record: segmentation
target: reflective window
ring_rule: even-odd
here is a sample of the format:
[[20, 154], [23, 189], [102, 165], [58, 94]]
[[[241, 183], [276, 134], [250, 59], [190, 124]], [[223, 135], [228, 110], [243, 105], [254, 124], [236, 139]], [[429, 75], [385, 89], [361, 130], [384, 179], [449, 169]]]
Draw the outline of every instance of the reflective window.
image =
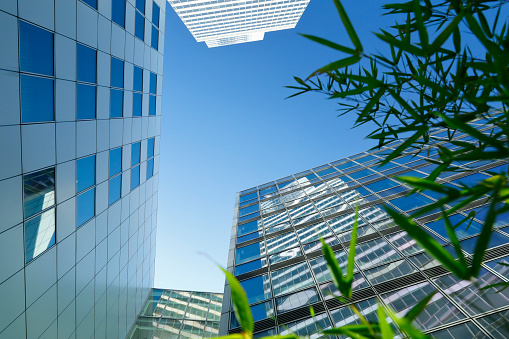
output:
[[154, 163], [154, 159], [152, 158], [147, 161], [147, 166], [146, 179], [148, 180], [149, 178], [153, 176]]
[[54, 62], [53, 57], [53, 34], [46, 30], [37, 27], [20, 20], [19, 23], [19, 33], [20, 37], [19, 41], [20, 57], [20, 70], [26, 72], [41, 74], [51, 76], [53, 75], [53, 66]]
[[237, 243], [239, 244], [243, 242], [249, 241], [250, 240], [255, 239], [263, 235], [261, 232], [254, 232], [247, 235], [243, 236], [237, 238]]
[[388, 179], [384, 179], [384, 180], [379, 181], [366, 185], [366, 189], [367, 188], [375, 192], [377, 192], [393, 187], [398, 186], [400, 185], [396, 182], [392, 180]]
[[[487, 248], [491, 248], [507, 244], [509, 243], [509, 239], [508, 237], [497, 232], [492, 232], [491, 236], [489, 240]], [[473, 255], [479, 236], [478, 236], [471, 238], [461, 241], [460, 242], [462, 249], [468, 253]]]
[[125, 0], [112, 0], [112, 21], [116, 23], [123, 28], [125, 27]]
[[20, 74], [21, 103], [21, 119], [23, 123], [36, 122], [54, 121], [54, 81], [50, 79]]
[[108, 184], [109, 188], [108, 193], [108, 204], [110, 205], [120, 199], [121, 195], [121, 179], [122, 177], [123, 176], [119, 175], [110, 179]]
[[430, 336], [435, 339], [448, 339], [465, 338], [486, 339], [490, 338], [482, 332], [481, 333], [480, 329], [471, 322], [467, 322], [462, 324], [450, 327], [445, 329], [430, 333]]
[[359, 266], [359, 268], [364, 269], [399, 258], [402, 256], [394, 250], [384, 239], [379, 238], [379, 239], [372, 240], [361, 244], [357, 244], [356, 249], [355, 261]]
[[131, 114], [135, 117], [138, 116], [142, 116], [142, 96], [144, 96], [140, 93], [133, 92], [133, 114]]
[[134, 91], [143, 92], [143, 69], [139, 67], [135, 66], [134, 66], [133, 85], [133, 89]]
[[323, 222], [317, 224], [305, 227], [297, 230], [297, 233], [301, 242], [301, 243], [305, 243], [316, 240], [332, 235], [332, 233], [328, 226]]
[[55, 204], [55, 168], [51, 168], [24, 175], [23, 181], [24, 183], [23, 187], [24, 193], [24, 217], [27, 218], [34, 215]]
[[388, 264], [382, 265], [364, 272], [369, 281], [373, 284], [377, 284], [416, 272], [418, 271], [405, 260], [401, 260]]
[[408, 197], [404, 196], [390, 201], [391, 204], [395, 206], [404, 211], [409, 211], [414, 209], [418, 207], [421, 207], [428, 204], [432, 202], [430, 199], [423, 196], [419, 194], [414, 194], [410, 197]]
[[145, 20], [145, 19], [142, 14], [140, 14], [137, 10], [135, 13], [135, 36], [139, 39], [143, 41], [144, 41]]
[[[480, 232], [482, 228], [482, 225], [471, 219], [467, 219], [467, 217], [459, 214], [449, 216], [449, 219], [456, 235], [460, 240]], [[444, 218], [438, 220], [425, 225], [440, 235], [449, 240], [450, 240], [446, 230]]]
[[290, 219], [285, 211], [280, 212], [267, 217], [263, 218], [263, 222], [265, 227], [268, 228], [286, 222], [288, 222]]
[[148, 110], [149, 116], [155, 116], [156, 114], [156, 96], [152, 95], [149, 95], [149, 112]]
[[95, 173], [96, 161], [95, 154], [91, 156], [79, 159], [76, 162], [76, 191], [80, 192], [94, 185], [95, 183]]
[[399, 232], [401, 233], [392, 234], [387, 236], [388, 242], [392, 244], [400, 251], [404, 254], [409, 255], [421, 251], [422, 247], [413, 239], [405, 232]]
[[245, 291], [250, 304], [258, 302], [267, 299], [271, 297], [271, 288], [270, 284], [269, 277], [266, 273], [265, 275], [259, 276], [246, 280], [241, 281], [240, 283], [242, 287]]
[[143, 14], [145, 14], [145, 0], [136, 0], [136, 9], [142, 13]]
[[[355, 324], [360, 324], [359, 318], [354, 312], [350, 306], [346, 306], [336, 310], [331, 311], [331, 315], [336, 327], [341, 327], [346, 325]], [[378, 306], [376, 298], [372, 298], [354, 304], [355, 308], [358, 310], [361, 315], [365, 317], [368, 321], [373, 322], [378, 322], [378, 318], [377, 313]]]
[[300, 307], [314, 303], [320, 300], [320, 298], [315, 288], [310, 289], [306, 290], [282, 297], [276, 299], [276, 305], [278, 314], [284, 313]]
[[122, 147], [118, 147], [120, 148], [111, 149], [109, 152], [109, 177], [111, 177], [121, 172], [122, 168]]
[[76, 87], [77, 95], [76, 109], [77, 115], [78, 120], [92, 119], [96, 119], [96, 87], [88, 85], [77, 83], [77, 89]]
[[[253, 318], [254, 321], [258, 321], [269, 318], [274, 316], [274, 312], [272, 304], [272, 302], [270, 301], [259, 304], [250, 307]], [[235, 328], [240, 326], [235, 317], [234, 313], [233, 312], [231, 313], [230, 328]]]
[[160, 9], [158, 5], [154, 2], [153, 1], [152, 18], [152, 23], [157, 27], [159, 27], [159, 23]]
[[248, 263], [236, 266], [235, 269], [235, 273], [234, 271], [235, 276], [237, 276], [245, 273], [251, 271], [261, 268], [262, 266], [261, 260], [255, 260]]
[[322, 313], [324, 314], [316, 315], [315, 317], [290, 323], [279, 327], [280, 335], [296, 335], [300, 337], [310, 337], [310, 339], [315, 339], [324, 337], [318, 333], [322, 331], [322, 330], [330, 328], [331, 325], [326, 313]]
[[237, 236], [241, 236], [258, 230], [262, 228], [260, 220], [253, 220], [253, 221], [240, 225], [237, 226]]
[[55, 209], [53, 208], [42, 213], [24, 222], [24, 232], [25, 254], [25, 262], [27, 263], [55, 244]]
[[[334, 284], [333, 282], [329, 282], [320, 286], [322, 294], [326, 300], [331, 299], [335, 296], [338, 297], [342, 297], [341, 293]], [[366, 288], [370, 286], [364, 277], [361, 273], [355, 273], [353, 278], [352, 289], [355, 290]]]
[[271, 238], [267, 238], [266, 241], [267, 250], [267, 254], [271, 254], [297, 246], [299, 244], [295, 233], [293, 231], [288, 233], [284, 234]]
[[87, 4], [93, 8], [93, 9], [97, 10], [97, 0], [80, 0], [83, 2]]
[[152, 72], [150, 72], [150, 94], [157, 94], [157, 74]]
[[240, 222], [248, 220], [260, 216], [260, 213], [259, 212], [255, 212], [257, 213], [253, 213], [242, 217], [239, 217], [238, 221]]
[[244, 202], [258, 197], [257, 192], [253, 192], [253, 193], [248, 194], [240, 197], [240, 202]]
[[140, 180], [140, 167], [139, 165], [134, 167], [131, 170], [131, 187], [130, 185], [131, 190], [132, 190], [138, 186], [139, 186]]
[[131, 166], [133, 166], [140, 163], [141, 155], [141, 142], [136, 142], [138, 143], [133, 143], [131, 147]]
[[110, 92], [110, 118], [118, 118], [123, 116], [123, 94], [124, 94], [122, 90], [111, 89]]
[[112, 87], [123, 88], [124, 86], [124, 61], [116, 58], [115, 57], [111, 57], [111, 65], [110, 82], [110, 86]]
[[81, 194], [76, 197], [76, 226], [79, 227], [89, 220], [94, 217], [95, 213], [95, 187]]
[[79, 81], [91, 83], [96, 83], [97, 63], [97, 50], [93, 49], [78, 43], [76, 46], [77, 50], [76, 69], [77, 67], [77, 80]]
[[150, 138], [148, 139], [147, 148], [147, 158], [150, 158], [154, 156], [154, 152], [155, 138]]
[[158, 29], [154, 26], [152, 26], [151, 46], [153, 48], [156, 50], [158, 50], [158, 43], [159, 33]]
[[493, 337], [497, 339], [504, 339], [509, 338], [509, 328], [507, 325], [507, 319], [509, 319], [509, 310], [507, 310], [502, 312], [486, 316], [479, 319], [478, 320], [481, 325], [484, 326]]
[[241, 209], [239, 209], [239, 216], [243, 216], [254, 212], [259, 211], [259, 204], [255, 204]]
[[236, 257], [235, 262], [236, 264], [240, 264], [256, 259], [260, 258], [265, 251], [265, 247], [263, 241], [261, 242], [255, 243], [247, 246], [241, 247], [236, 249]]
[[[332, 280], [332, 276], [328, 268], [325, 258], [323, 256], [316, 258], [309, 261], [312, 270], [316, 278], [318, 283], [321, 283], [327, 281]], [[339, 267], [345, 272], [347, 265], [348, 260], [346, 251], [341, 250], [335, 252], [335, 256], [337, 260]]]
[[272, 278], [273, 290], [275, 296], [279, 296], [288, 293], [310, 286], [314, 284], [312, 277], [311, 272], [306, 262], [305, 262], [274, 271], [271, 272]]

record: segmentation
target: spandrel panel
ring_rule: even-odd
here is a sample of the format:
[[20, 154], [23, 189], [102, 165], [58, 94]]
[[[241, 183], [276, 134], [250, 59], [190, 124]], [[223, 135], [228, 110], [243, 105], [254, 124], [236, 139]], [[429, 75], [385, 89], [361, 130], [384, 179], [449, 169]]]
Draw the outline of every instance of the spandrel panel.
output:
[[55, 168], [44, 169], [24, 176], [24, 212], [25, 218], [32, 216], [55, 204]]
[[279, 296], [288, 293], [313, 285], [314, 283], [310, 270], [306, 262], [297, 264], [278, 270], [272, 272], [272, 280], [274, 295]]
[[320, 300], [320, 298], [315, 288], [313, 288], [302, 291], [282, 297], [276, 299], [276, 306], [278, 314], [281, 314], [303, 306], [312, 304]]

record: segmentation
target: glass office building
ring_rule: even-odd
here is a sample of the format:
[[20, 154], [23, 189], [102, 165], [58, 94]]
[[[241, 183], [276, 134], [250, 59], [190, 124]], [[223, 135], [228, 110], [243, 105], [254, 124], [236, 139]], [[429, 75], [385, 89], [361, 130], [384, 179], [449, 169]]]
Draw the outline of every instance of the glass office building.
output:
[[[439, 196], [431, 192], [417, 193], [408, 196], [409, 188], [394, 178], [400, 175], [424, 177], [436, 167], [425, 158], [437, 159], [436, 148], [416, 155], [405, 154], [382, 166], [378, 166], [383, 157], [398, 144], [375, 151], [365, 152], [255, 187], [241, 192], [237, 195], [227, 267], [240, 281], [248, 296], [255, 323], [255, 333], [259, 336], [294, 333], [317, 338], [319, 328], [326, 329], [360, 322], [349, 306], [353, 304], [367, 319], [376, 320], [377, 302], [391, 307], [403, 315], [420, 300], [433, 291], [438, 291], [423, 313], [416, 318], [415, 325], [436, 338], [509, 338], [509, 288], [497, 294], [495, 288], [481, 292], [469, 282], [460, 281], [443, 268], [389, 218], [381, 205], [387, 205], [406, 215], [435, 201]], [[331, 296], [339, 294], [333, 284], [322, 254], [320, 237], [331, 246], [341, 266], [346, 267], [351, 232], [355, 218], [355, 204], [359, 207], [359, 229], [355, 260], [356, 268], [353, 297], [344, 304]], [[502, 265], [509, 263], [509, 213], [498, 217], [478, 281], [480, 287], [509, 280], [509, 267]], [[451, 221], [458, 226], [456, 233], [467, 256], [471, 258], [487, 210], [485, 199], [479, 199], [451, 216]], [[507, 171], [509, 161], [456, 163], [457, 171], [442, 173], [437, 182], [457, 187], [464, 183], [472, 183], [489, 177], [487, 171]], [[417, 223], [452, 253], [452, 249], [443, 220], [437, 220], [441, 213], [432, 212], [417, 219]], [[226, 283], [221, 319], [220, 334], [237, 333], [240, 329], [232, 311], [230, 291]], [[456, 147], [445, 139], [448, 132], [436, 129], [432, 138], [450, 150]], [[493, 129], [480, 120], [472, 124], [487, 134]], [[464, 220], [472, 209], [477, 213], [471, 224]], [[470, 142], [469, 137], [456, 132], [454, 139]], [[312, 320], [309, 309], [311, 305], [316, 315]]]
[[199, 42], [205, 42], [209, 48], [234, 44], [263, 40], [265, 32], [295, 28], [310, 0], [264, 0], [248, 1], [226, 0], [167, 0], [193, 36]]
[[118, 338], [125, 337], [153, 286], [154, 269], [164, 34], [166, 1], [160, 0], [1, 0], [0, 5], [0, 100], [2, 107], [0, 118], [0, 265], [0, 338]]
[[195, 339], [217, 337], [219, 329], [219, 323], [223, 298], [222, 294], [206, 292], [198, 292], [161, 289], [153, 289], [148, 298], [139, 317], [133, 326], [128, 337], [130, 339], [179, 339], [190, 338]]

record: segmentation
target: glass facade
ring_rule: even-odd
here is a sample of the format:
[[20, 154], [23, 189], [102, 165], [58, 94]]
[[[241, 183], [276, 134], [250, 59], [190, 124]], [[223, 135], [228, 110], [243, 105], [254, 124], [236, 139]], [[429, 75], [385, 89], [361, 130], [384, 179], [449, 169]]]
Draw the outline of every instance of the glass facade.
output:
[[219, 324], [223, 295], [218, 293], [185, 291], [162, 289], [153, 289], [150, 294], [138, 318], [131, 329], [128, 339], [148, 339], [165, 338], [180, 339], [191, 338], [195, 339], [217, 337], [219, 330]]
[[[125, 338], [153, 287], [155, 263], [155, 239], [157, 220], [161, 105], [166, 0], [74, 0], [52, 1], [0, 1], [0, 23], [2, 30], [0, 64], [0, 76], [2, 111], [0, 115], [0, 216], [0, 299], [3, 306], [0, 312], [0, 338]], [[135, 165], [131, 166], [133, 148], [138, 150]], [[149, 96], [158, 99], [149, 112]], [[143, 21], [141, 27], [136, 22], [136, 13], [141, 13]], [[157, 38], [151, 35], [152, 27], [157, 27]], [[136, 36], [141, 28], [144, 33], [141, 39]]]
[[[507, 313], [509, 309], [509, 290], [497, 293], [495, 288], [479, 292], [478, 288], [509, 279], [507, 263], [509, 252], [509, 213], [498, 217], [477, 285], [457, 279], [424, 252], [422, 248], [394, 223], [381, 206], [388, 205], [405, 216], [437, 200], [440, 196], [428, 192], [409, 194], [411, 189], [394, 177], [402, 175], [425, 177], [436, 167], [426, 159], [437, 159], [436, 151], [431, 149], [417, 154], [404, 154], [383, 166], [378, 166], [387, 154], [399, 144], [355, 155], [240, 192], [237, 196], [228, 264], [228, 268], [239, 280], [246, 292], [253, 312], [263, 310], [255, 323], [255, 331], [258, 335], [295, 333], [316, 338], [320, 329], [359, 323], [359, 319], [348, 306], [353, 303], [367, 319], [376, 320], [377, 303], [389, 306], [402, 315], [433, 290], [438, 292], [420, 316], [415, 320], [414, 325], [435, 338], [508, 338]], [[357, 205], [359, 210], [358, 241], [356, 251], [352, 300], [342, 303], [331, 296], [339, 294], [333, 284], [322, 254], [320, 238], [324, 239], [332, 248], [340, 265], [345, 269]], [[450, 217], [466, 256], [471, 258], [486, 214], [486, 200], [482, 198], [469, 204]], [[488, 163], [484, 161], [456, 163], [457, 171], [442, 174], [437, 182], [455, 187], [487, 178], [489, 171], [507, 171], [508, 160]], [[439, 211], [434, 211], [417, 218], [416, 223], [453, 253], [452, 247]], [[241, 330], [233, 314], [229, 288], [226, 284], [220, 334], [237, 333]], [[435, 142], [452, 150], [456, 147], [448, 141], [444, 130], [435, 130], [432, 137]], [[479, 121], [471, 124], [484, 133], [490, 133], [493, 128]], [[469, 142], [469, 138], [457, 132], [453, 139]], [[467, 217], [471, 210], [477, 211], [471, 224]], [[311, 305], [317, 317], [312, 320], [309, 309]]]

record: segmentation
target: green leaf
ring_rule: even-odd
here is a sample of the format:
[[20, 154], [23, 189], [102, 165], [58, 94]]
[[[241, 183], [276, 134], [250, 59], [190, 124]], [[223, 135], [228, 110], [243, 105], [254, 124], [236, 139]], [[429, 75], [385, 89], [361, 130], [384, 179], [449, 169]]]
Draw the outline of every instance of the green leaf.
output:
[[344, 277], [341, 269], [330, 246], [321, 238], [322, 246], [322, 251], [327, 264], [329, 270], [331, 274], [335, 285], [342, 294], [344, 296], [348, 298], [351, 297], [352, 289], [351, 290], [352, 281], [348, 282]]
[[420, 313], [425, 309], [427, 305], [437, 292], [432, 293], [421, 300], [413, 307], [406, 314], [404, 318], [408, 319], [411, 322], [415, 320]]
[[468, 265], [461, 249], [461, 246], [453, 228], [447, 215], [444, 210], [442, 210], [446, 229], [449, 238], [461, 265], [468, 267]]
[[503, 291], [507, 288], [509, 287], [509, 282], [502, 282], [493, 284], [480, 288], [482, 290], [490, 289], [491, 288], [502, 287], [502, 289], [498, 290], [497, 293], [499, 293]]
[[[446, 41], [450, 36], [452, 34], [458, 29], [458, 26], [464, 16], [464, 12], [462, 10], [449, 24], [437, 37], [433, 42], [431, 45], [431, 52], [434, 53], [439, 50]], [[455, 49], [458, 51], [458, 48]]]
[[307, 88], [309, 88], [311, 87], [307, 84], [301, 79], [297, 77], [294, 77], [295, 81], [304, 86]]
[[[391, 35], [389, 33], [385, 34], [375, 33], [376, 36], [383, 41], [384, 41], [390, 45], [392, 45], [411, 54], [418, 56], [424, 57], [425, 55], [424, 51], [418, 47], [413, 45], [412, 44], [405, 41], [399, 40], [395, 38]], [[382, 32], [384, 32], [383, 29]]]
[[382, 339], [393, 339], [393, 332], [391, 327], [388, 323], [386, 317], [383, 307], [380, 303], [379, 303], [377, 312], [380, 325], [380, 327]]
[[246, 339], [243, 334], [239, 333], [235, 333], [237, 334], [231, 334], [227, 336], [216, 337], [215, 339]]
[[316, 36], [304, 34], [299, 34], [302, 36], [308, 39], [318, 43], [337, 50], [346, 53], [353, 55], [359, 55], [359, 52], [355, 50], [350, 48], [333, 42]]
[[348, 256], [347, 271], [346, 280], [350, 282], [350, 288], [349, 297], [351, 297], [352, 290], [351, 287], [351, 282], [353, 282], [353, 274], [355, 267], [355, 256], [357, 239], [358, 225], [358, 214], [359, 216], [358, 207], [358, 203], [356, 206], [355, 217], [355, 221], [353, 225], [352, 234], [350, 242], [349, 252]]
[[385, 92], [385, 87], [381, 87], [377, 92], [366, 105], [363, 109], [359, 116], [357, 120], [358, 122], [362, 121], [365, 117], [367, 117], [375, 105], [378, 104], [381, 98]]
[[334, 0], [335, 5], [337, 9], [339, 15], [348, 34], [353, 44], [359, 52], [363, 52], [363, 48], [361, 43], [349, 18], [348, 17], [346, 12], [343, 6], [339, 0]]
[[344, 68], [353, 64], [357, 63], [361, 58], [360, 56], [353, 56], [351, 57], [350, 57], [333, 62], [317, 70], [310, 75], [307, 79], [308, 79], [314, 76], [329, 72], [343, 68]]
[[237, 279], [229, 272], [219, 266], [219, 267], [225, 274], [227, 279], [230, 286], [231, 293], [234, 309], [235, 316], [243, 331], [245, 334], [252, 335], [254, 324], [252, 314], [250, 309], [248, 300], [245, 292]]
[[[471, 271], [472, 269], [472, 276], [477, 277], [481, 269], [481, 265], [493, 231], [493, 227], [495, 220], [496, 216], [495, 209], [496, 203], [495, 199], [490, 205], [485, 221], [475, 247], [472, 264]], [[498, 195], [499, 187], [496, 187], [493, 193], [493, 197]]]

